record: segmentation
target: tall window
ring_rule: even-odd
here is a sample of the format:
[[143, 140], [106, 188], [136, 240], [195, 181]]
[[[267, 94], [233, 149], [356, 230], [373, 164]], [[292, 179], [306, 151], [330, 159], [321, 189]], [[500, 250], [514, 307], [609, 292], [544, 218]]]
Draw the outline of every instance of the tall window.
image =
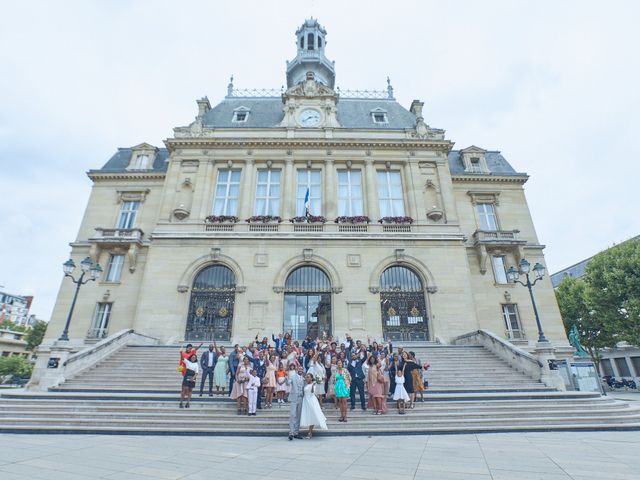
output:
[[97, 303], [93, 321], [92, 326], [87, 334], [91, 338], [102, 338], [106, 336], [108, 330], [108, 326], [110, 318], [112, 303]]
[[516, 304], [503, 304], [502, 306], [503, 316], [505, 324], [505, 327], [508, 337], [512, 339], [518, 339], [523, 338], [523, 334]]
[[122, 203], [120, 214], [118, 220], [117, 228], [122, 229], [130, 229], [134, 227], [140, 203], [139, 201], [126, 201]]
[[240, 170], [221, 169], [218, 173], [214, 202], [213, 215], [236, 215], [237, 213], [240, 178]]
[[149, 155], [143, 154], [139, 154], [141, 155], [137, 155], [137, 156], [132, 164], [131, 169], [149, 169]]
[[505, 257], [503, 256], [492, 256], [492, 263], [494, 272], [495, 282], [498, 284], [506, 284], [508, 283], [506, 274], [506, 270]]
[[480, 229], [487, 231], [493, 231], [497, 230], [497, 220], [495, 212], [494, 205], [490, 203], [478, 203], [476, 206], [479, 222]]
[[483, 173], [482, 166], [480, 162], [480, 158], [478, 157], [471, 157], [470, 160], [470, 167], [469, 171], [472, 173]]
[[307, 49], [310, 50], [314, 50], [314, 37], [312, 33], [309, 33], [307, 39]]
[[280, 197], [280, 186], [281, 170], [258, 170], [255, 209], [255, 215], [271, 215], [275, 216], [279, 215]]
[[392, 216], [404, 216], [404, 204], [401, 179], [399, 171], [378, 171], [378, 188], [380, 212], [381, 217]]
[[119, 282], [120, 280], [122, 270], [124, 263], [124, 255], [117, 255], [111, 254], [109, 261], [107, 271], [105, 279], [106, 282]]
[[296, 211], [298, 216], [301, 216], [305, 215], [305, 197], [308, 188], [310, 194], [309, 198], [310, 206], [310, 213], [313, 215], [321, 215], [321, 208], [322, 204], [321, 191], [322, 186], [321, 181], [321, 170], [300, 169], [298, 170], [297, 183], [297, 200]]
[[338, 173], [338, 216], [358, 216], [363, 215], [362, 178], [361, 170], [340, 170]]

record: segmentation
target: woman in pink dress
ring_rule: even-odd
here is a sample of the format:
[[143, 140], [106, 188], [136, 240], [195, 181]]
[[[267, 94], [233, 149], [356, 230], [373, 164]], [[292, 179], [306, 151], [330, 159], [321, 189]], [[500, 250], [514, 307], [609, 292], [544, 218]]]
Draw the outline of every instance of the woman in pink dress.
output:
[[331, 361], [330, 371], [331, 371], [328, 381], [328, 390], [326, 396], [328, 400], [332, 399], [334, 403], [336, 409], [338, 409], [338, 400], [335, 394], [335, 379], [334, 379], [337, 368], [337, 358], [334, 356], [332, 356]]
[[263, 380], [263, 386], [265, 393], [265, 405], [267, 408], [271, 408], [273, 395], [275, 389], [276, 383], [276, 379], [275, 375], [276, 369], [277, 359], [274, 354], [267, 359], [266, 365], [266, 372], [265, 376]]
[[249, 358], [245, 356], [242, 364], [237, 367], [234, 384], [230, 396], [230, 398], [237, 401], [237, 414], [239, 415], [248, 413], [248, 400], [247, 383], [249, 379], [250, 369], [251, 371]]
[[384, 396], [384, 377], [374, 356], [372, 355], [366, 360], [369, 367], [368, 372], [368, 382], [369, 404], [374, 410], [374, 415], [379, 415], [387, 412], [386, 400]]

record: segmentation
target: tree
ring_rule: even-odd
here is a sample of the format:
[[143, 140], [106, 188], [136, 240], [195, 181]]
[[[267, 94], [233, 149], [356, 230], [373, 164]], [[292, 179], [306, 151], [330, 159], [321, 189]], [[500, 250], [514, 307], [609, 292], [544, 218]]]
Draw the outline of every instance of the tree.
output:
[[640, 240], [632, 240], [613, 247], [594, 256], [587, 266], [585, 280], [587, 287], [585, 293], [586, 304], [592, 313], [616, 328], [617, 341], [626, 341], [633, 345], [640, 345]]
[[0, 329], [4, 329], [13, 331], [18, 332], [26, 332], [28, 328], [22, 325], [19, 325], [11, 321], [11, 320], [6, 319], [1, 322], [0, 323]]
[[25, 338], [27, 342], [27, 349], [33, 351], [42, 343], [47, 327], [47, 323], [41, 320], [37, 320], [36, 322], [28, 332]]
[[617, 331], [616, 322], [590, 309], [590, 302], [588, 296], [588, 286], [586, 280], [565, 277], [556, 290], [556, 296], [565, 328], [567, 332], [575, 325], [580, 335], [580, 341], [598, 368], [601, 362], [601, 349], [614, 347], [620, 340]]
[[13, 375], [14, 376], [26, 378], [31, 376], [33, 366], [24, 358], [17, 356], [11, 356], [9, 357], [0, 357], [0, 377]]

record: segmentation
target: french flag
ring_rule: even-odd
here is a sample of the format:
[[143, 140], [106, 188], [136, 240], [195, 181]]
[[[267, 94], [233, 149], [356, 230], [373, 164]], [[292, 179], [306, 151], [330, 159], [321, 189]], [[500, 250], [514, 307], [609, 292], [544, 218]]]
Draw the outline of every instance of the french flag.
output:
[[307, 188], [304, 201], [305, 212], [305, 216], [307, 216], [307, 218], [310, 214], [310, 192], [309, 188]]

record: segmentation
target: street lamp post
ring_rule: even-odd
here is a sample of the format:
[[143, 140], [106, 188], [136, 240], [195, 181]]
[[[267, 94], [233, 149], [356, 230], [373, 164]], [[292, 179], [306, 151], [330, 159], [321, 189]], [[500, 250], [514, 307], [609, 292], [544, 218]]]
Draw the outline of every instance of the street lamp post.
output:
[[[63, 271], [66, 277], [70, 277], [72, 281], [76, 286], [75, 292], [65, 325], [64, 329], [58, 340], [61, 341], [69, 341], [68, 332], [70, 323], [78, 295], [81, 286], [91, 281], [95, 281], [99, 277], [103, 270], [97, 262], [94, 264], [90, 257], [86, 257], [80, 264], [81, 270], [81, 274], [77, 280], [72, 274], [76, 266], [72, 259], [70, 259], [63, 264]], [[90, 276], [85, 279], [87, 272]]]
[[[513, 283], [517, 283], [528, 288], [537, 325], [539, 335], [538, 342], [548, 342], [543, 332], [533, 293], [532, 287], [545, 276], [545, 267], [537, 262], [531, 270], [530, 267], [530, 263], [524, 258], [519, 262], [518, 269], [513, 266], [510, 267], [507, 272], [508, 280]], [[533, 282], [531, 282], [530, 275], [532, 269], [535, 274], [535, 278]], [[519, 280], [519, 275], [524, 275], [526, 279], [526, 283]]]

